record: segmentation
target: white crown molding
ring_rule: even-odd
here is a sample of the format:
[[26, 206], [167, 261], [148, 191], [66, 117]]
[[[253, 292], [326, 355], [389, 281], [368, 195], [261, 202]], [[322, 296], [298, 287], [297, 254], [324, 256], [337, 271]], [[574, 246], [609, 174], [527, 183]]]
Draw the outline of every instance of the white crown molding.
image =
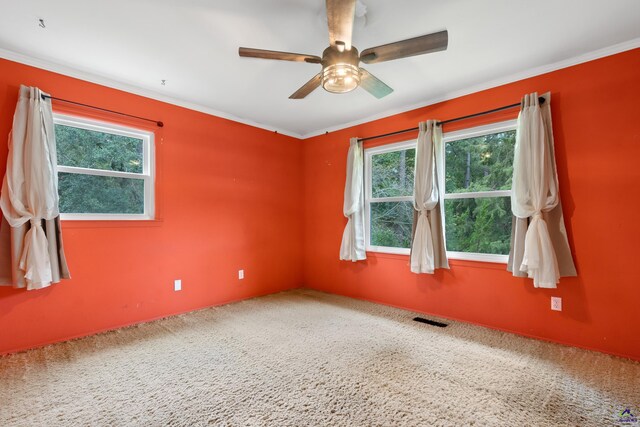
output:
[[[316, 130], [302, 135], [302, 139], [305, 139], [344, 129], [420, 108], [426, 107], [441, 102], [511, 83], [540, 75], [612, 55], [640, 47], [640, 38], [636, 38], [629, 41], [586, 53], [575, 57], [533, 68], [504, 77], [458, 90], [446, 93], [442, 95], [417, 104], [413, 104], [395, 108], [373, 115], [364, 118], [323, 129]], [[360, 135], [361, 138], [366, 135]]]
[[27, 65], [97, 84], [148, 98], [222, 118], [265, 130], [275, 132], [296, 138], [301, 139], [301, 135], [295, 132], [259, 123], [201, 105], [164, 95], [154, 91], [145, 89], [125, 83], [120, 82], [98, 74], [66, 66], [58, 63], [29, 56], [5, 49], [0, 48], [0, 57], [15, 62]]
[[356, 120], [327, 128], [315, 130], [302, 135], [295, 132], [259, 123], [198, 104], [171, 97], [149, 90], [121, 82], [90, 72], [81, 70], [50, 61], [37, 58], [0, 48], [0, 57], [9, 60], [108, 87], [215, 116], [269, 131], [276, 132], [299, 139], [305, 139], [355, 126], [456, 98], [532, 77], [580, 64], [640, 47], [640, 37], [631, 40], [587, 53], [571, 58], [522, 71], [508, 76], [447, 93], [420, 103], [402, 106]]

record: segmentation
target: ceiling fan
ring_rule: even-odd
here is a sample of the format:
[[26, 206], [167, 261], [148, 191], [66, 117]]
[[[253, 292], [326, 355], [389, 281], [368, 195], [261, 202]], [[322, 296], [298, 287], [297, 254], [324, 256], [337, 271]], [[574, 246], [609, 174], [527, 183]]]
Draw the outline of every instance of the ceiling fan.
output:
[[391, 88], [359, 65], [360, 61], [370, 64], [446, 50], [448, 45], [448, 34], [446, 30], [367, 49], [360, 53], [351, 43], [356, 4], [356, 0], [326, 0], [327, 19], [328, 23], [330, 46], [324, 50], [322, 57], [311, 55], [267, 50], [239, 47], [240, 57], [246, 57], [314, 63], [323, 65], [321, 71], [288, 98], [293, 99], [302, 99], [321, 85], [327, 91], [333, 93], [344, 93], [349, 92], [360, 86], [377, 98], [381, 98], [393, 92]]

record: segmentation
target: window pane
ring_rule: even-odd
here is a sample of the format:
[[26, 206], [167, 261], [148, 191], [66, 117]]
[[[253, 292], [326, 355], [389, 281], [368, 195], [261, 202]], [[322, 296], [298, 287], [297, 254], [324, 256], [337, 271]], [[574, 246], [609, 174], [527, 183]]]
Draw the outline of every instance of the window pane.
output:
[[412, 196], [413, 191], [415, 156], [415, 148], [374, 155], [372, 157], [371, 173], [372, 177], [372, 196], [375, 198], [405, 196]]
[[56, 124], [55, 130], [58, 165], [137, 173], [143, 173], [143, 140], [141, 139]]
[[445, 223], [447, 246], [447, 250], [453, 251], [479, 253], [508, 255], [509, 251], [512, 218], [510, 200], [509, 196], [492, 198], [449, 199], [445, 201]]
[[413, 217], [413, 202], [371, 202], [371, 245], [401, 248], [410, 248]]
[[509, 190], [511, 186], [515, 140], [515, 131], [508, 131], [478, 137], [448, 142], [445, 147], [446, 175], [446, 183], [445, 188], [447, 193], [452, 193], [499, 190]]
[[144, 179], [135, 179], [87, 175], [67, 173], [59, 173], [60, 213], [108, 213], [131, 214], [144, 214]]

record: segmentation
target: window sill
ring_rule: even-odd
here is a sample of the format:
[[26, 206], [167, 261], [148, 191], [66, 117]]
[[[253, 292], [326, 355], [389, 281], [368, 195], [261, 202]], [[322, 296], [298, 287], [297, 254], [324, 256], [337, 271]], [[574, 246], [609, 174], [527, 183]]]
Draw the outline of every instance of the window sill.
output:
[[465, 261], [486, 262], [503, 264], [507, 264], [508, 260], [508, 255], [485, 254], [481, 253], [469, 253], [461, 252], [447, 251], [447, 256], [449, 259]]
[[62, 217], [61, 218], [62, 229], [89, 228], [120, 228], [143, 227], [158, 227], [162, 225], [164, 221], [163, 219], [138, 219], [134, 220], [128, 219], [107, 219], [103, 220], [95, 219], [66, 219]]
[[366, 248], [366, 252], [371, 253], [389, 254], [396, 255], [401, 255], [408, 256], [410, 253], [410, 249], [406, 248], [385, 247], [379, 246], [370, 246]]
[[[465, 253], [448, 251], [447, 256], [451, 265], [460, 266], [467, 266], [471, 267], [476, 266], [480, 263], [484, 266], [490, 265], [494, 265], [499, 269], [504, 269], [508, 261], [508, 255], [483, 254], [477, 253]], [[407, 260], [410, 254], [409, 249], [395, 248], [367, 248], [366, 252], [368, 257]]]

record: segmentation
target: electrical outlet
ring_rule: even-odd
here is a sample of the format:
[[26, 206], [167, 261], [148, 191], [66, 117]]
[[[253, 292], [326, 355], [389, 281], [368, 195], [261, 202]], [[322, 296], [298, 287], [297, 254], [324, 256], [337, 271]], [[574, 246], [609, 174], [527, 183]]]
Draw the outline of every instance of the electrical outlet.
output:
[[182, 289], [182, 285], [181, 280], [177, 279], [179, 280], [174, 280], [174, 291], [180, 291]]
[[551, 297], [551, 309], [555, 311], [562, 311], [562, 299], [559, 297]]
[[240, 280], [244, 279], [244, 270], [242, 269], [238, 271], [238, 279]]

